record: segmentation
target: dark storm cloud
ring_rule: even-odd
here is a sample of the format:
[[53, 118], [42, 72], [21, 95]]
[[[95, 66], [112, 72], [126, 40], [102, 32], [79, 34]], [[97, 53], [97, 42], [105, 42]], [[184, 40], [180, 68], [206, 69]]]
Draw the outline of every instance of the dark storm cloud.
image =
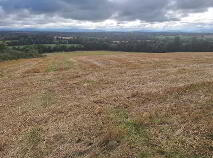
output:
[[213, 0], [175, 0], [176, 8], [187, 11], [187, 10], [190, 11], [198, 12], [202, 10], [206, 10], [208, 8], [213, 6]]
[[123, 20], [127, 20], [138, 19], [148, 21], [165, 21], [171, 19], [168, 17], [166, 17], [166, 14], [169, 8], [170, 2], [170, 0], [130, 0], [132, 1], [127, 1], [124, 3], [118, 2], [116, 8], [118, 12], [118, 14], [117, 18]]
[[39, 14], [58, 15], [67, 18], [81, 20], [102, 20], [106, 19], [110, 17], [112, 12], [113, 12], [110, 8], [110, 3], [106, 0], [2, 0], [1, 2], [0, 0], [0, 5], [6, 12], [11, 13], [16, 13], [20, 11], [25, 9], [29, 10], [31, 14]]
[[172, 16], [168, 13], [179, 11], [178, 12], [185, 16], [189, 13], [198, 12], [202, 12], [213, 6], [213, 0], [0, 0], [0, 5], [2, 9], [7, 15], [12, 14], [16, 14], [24, 10], [28, 10], [29, 16], [43, 14], [49, 16], [54, 16], [56, 15], [66, 19], [84, 20], [93, 21], [105, 20], [108, 19], [113, 18], [119, 21], [130, 21], [138, 19], [143, 21], [150, 22], [156, 22], [165, 21], [178, 20], [176, 16]]

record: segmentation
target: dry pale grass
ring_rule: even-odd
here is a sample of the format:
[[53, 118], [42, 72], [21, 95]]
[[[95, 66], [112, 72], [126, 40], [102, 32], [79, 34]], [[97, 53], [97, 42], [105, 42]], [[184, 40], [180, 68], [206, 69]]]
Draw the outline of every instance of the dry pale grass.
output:
[[145, 158], [212, 158], [213, 152], [213, 53], [174, 53], [162, 54], [98, 52], [76, 52], [72, 53], [51, 54], [44, 58], [0, 62], [0, 157], [5, 158], [84, 158]]

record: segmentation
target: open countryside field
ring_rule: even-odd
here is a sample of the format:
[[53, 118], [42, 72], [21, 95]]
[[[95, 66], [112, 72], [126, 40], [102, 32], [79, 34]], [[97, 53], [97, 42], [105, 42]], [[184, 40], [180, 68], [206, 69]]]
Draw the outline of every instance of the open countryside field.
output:
[[213, 152], [213, 53], [167, 53], [161, 54], [145, 53], [106, 52], [79, 52], [50, 54], [43, 58], [29, 59], [23, 59], [12, 61], [0, 62], [0, 158], [6, 158], [128, 158], [212, 158]]

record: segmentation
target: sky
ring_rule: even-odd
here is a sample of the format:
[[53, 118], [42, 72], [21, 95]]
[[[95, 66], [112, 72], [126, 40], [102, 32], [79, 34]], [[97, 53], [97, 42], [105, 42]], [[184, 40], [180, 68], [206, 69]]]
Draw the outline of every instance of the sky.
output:
[[6, 28], [14, 29], [33, 28], [42, 29], [71, 29], [75, 28], [80, 29], [94, 29], [112, 31], [120, 30], [127, 31], [141, 31], [145, 30], [162, 31], [171, 31], [175, 30], [190, 31], [198, 31], [213, 30], [213, 0], [0, 0], [0, 29], [8, 29]]

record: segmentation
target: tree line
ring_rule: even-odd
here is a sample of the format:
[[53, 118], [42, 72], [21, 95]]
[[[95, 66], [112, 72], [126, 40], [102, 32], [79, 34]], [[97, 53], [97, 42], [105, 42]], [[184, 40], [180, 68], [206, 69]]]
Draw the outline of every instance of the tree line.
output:
[[61, 52], [84, 51], [105, 50], [114, 51], [137, 52], [153, 52], [157, 53], [172, 52], [213, 52], [213, 39], [211, 35], [195, 34], [173, 34], [141, 33], [47, 33], [49, 32], [43, 33], [30, 32], [26, 33], [10, 33], [3, 33], [0, 37], [0, 61], [5, 60], [24, 58], [39, 57], [44, 56], [45, 53]]
[[11, 48], [8, 47], [4, 44], [0, 43], [0, 61], [11, 60], [13, 60], [23, 58], [32, 58], [41, 57], [43, 56], [36, 51], [37, 50], [31, 49], [27, 49], [23, 51], [18, 50]]

